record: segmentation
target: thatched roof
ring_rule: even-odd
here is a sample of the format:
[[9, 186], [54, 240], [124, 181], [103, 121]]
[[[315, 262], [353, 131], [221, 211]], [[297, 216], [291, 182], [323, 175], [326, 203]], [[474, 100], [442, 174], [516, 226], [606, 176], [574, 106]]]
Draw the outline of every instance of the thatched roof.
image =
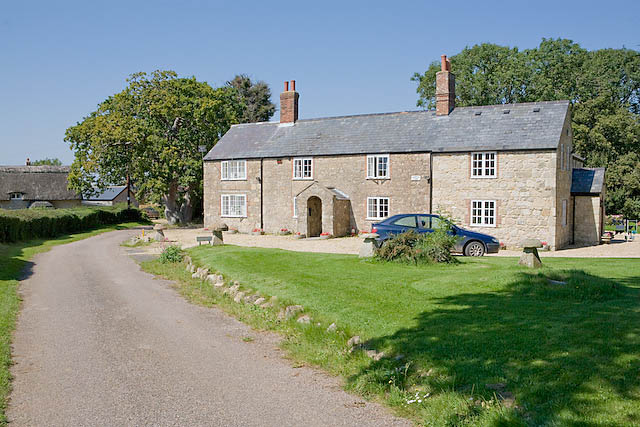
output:
[[80, 195], [67, 189], [67, 179], [70, 169], [68, 166], [0, 166], [0, 200], [10, 200], [10, 193], [23, 193], [24, 200], [34, 201], [39, 200], [49, 201], [54, 200], [77, 200], [82, 199]]

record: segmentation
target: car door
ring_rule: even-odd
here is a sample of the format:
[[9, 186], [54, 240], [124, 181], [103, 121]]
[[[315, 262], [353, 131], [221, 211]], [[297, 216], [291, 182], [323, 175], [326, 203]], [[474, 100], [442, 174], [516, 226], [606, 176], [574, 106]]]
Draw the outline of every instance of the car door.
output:
[[417, 215], [417, 223], [418, 229], [416, 230], [420, 233], [422, 233], [433, 232], [432, 225], [432, 216], [430, 215]]

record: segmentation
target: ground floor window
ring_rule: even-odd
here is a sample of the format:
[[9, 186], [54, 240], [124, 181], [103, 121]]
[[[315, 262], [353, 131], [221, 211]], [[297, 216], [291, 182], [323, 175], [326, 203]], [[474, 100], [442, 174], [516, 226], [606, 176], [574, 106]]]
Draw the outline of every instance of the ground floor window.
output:
[[389, 216], [389, 197], [368, 197], [367, 200], [367, 219], [381, 219], [385, 218]]
[[565, 199], [563, 200], [562, 201], [562, 226], [566, 226], [567, 224], [567, 200]]
[[221, 212], [221, 216], [226, 217], [247, 217], [246, 200], [246, 195], [242, 194], [225, 194], [221, 196], [221, 205], [222, 207]]
[[496, 200], [471, 200], [471, 225], [495, 227], [496, 225]]

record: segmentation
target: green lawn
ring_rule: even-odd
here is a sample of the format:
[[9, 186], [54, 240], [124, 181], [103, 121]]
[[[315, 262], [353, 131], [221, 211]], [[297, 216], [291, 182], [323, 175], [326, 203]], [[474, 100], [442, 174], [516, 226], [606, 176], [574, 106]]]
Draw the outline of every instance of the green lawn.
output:
[[23, 270], [29, 266], [31, 258], [37, 253], [46, 252], [54, 246], [79, 240], [105, 232], [119, 229], [128, 228], [141, 224], [135, 223], [124, 223], [126, 224], [108, 226], [96, 229], [83, 233], [62, 236], [52, 239], [41, 239], [11, 244], [0, 244], [0, 426], [7, 423], [5, 413], [11, 378], [9, 370], [11, 365], [11, 339], [15, 324], [16, 315], [19, 308], [20, 302], [17, 292], [19, 284], [18, 280]]
[[[248, 287], [285, 301], [304, 305], [322, 325], [318, 327], [288, 328], [285, 346], [295, 358], [312, 362], [344, 377], [348, 388], [369, 397], [383, 400], [400, 412], [427, 425], [572, 425], [605, 426], [640, 424], [640, 259], [543, 259], [546, 268], [536, 272], [517, 266], [514, 258], [460, 259], [460, 265], [411, 266], [370, 262], [346, 255], [301, 253], [270, 249], [201, 246], [188, 250], [196, 263], [209, 266]], [[388, 358], [375, 362], [359, 354], [336, 350], [352, 334], [358, 334], [374, 348], [401, 359]], [[515, 396], [517, 409], [509, 409], [495, 402], [494, 392], [485, 385], [503, 383], [506, 390]], [[325, 327], [335, 321], [344, 332], [342, 341], [326, 338]], [[548, 279], [567, 281], [566, 285], [551, 284]], [[417, 391], [423, 402], [411, 402]], [[156, 264], [156, 273], [163, 269]], [[166, 266], [163, 274], [170, 276]]]

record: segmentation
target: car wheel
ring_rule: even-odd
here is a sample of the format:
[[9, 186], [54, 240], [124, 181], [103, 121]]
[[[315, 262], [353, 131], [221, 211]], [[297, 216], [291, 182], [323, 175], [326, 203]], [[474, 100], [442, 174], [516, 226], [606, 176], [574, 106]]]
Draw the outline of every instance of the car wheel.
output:
[[485, 251], [484, 245], [481, 242], [477, 241], [472, 241], [465, 246], [464, 252], [465, 256], [470, 256], [479, 257], [484, 255]]

